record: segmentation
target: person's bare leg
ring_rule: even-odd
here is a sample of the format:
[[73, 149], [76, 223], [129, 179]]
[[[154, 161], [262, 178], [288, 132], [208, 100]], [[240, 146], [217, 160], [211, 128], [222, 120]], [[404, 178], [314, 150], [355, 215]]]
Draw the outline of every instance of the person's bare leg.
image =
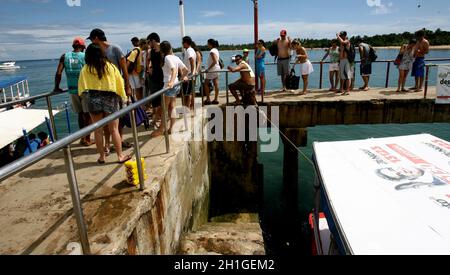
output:
[[234, 97], [236, 101], [235, 103], [237, 104], [241, 104], [241, 101], [237, 92], [235, 89], [230, 87], [229, 89], [232, 94]]
[[122, 137], [120, 136], [119, 129], [119, 120], [115, 120], [111, 122], [108, 125], [112, 138], [115, 148], [118, 157], [118, 161], [121, 162], [123, 162], [127, 157], [128, 156], [124, 156], [122, 149]]
[[215, 96], [215, 97], [214, 101], [218, 101], [219, 91], [219, 78], [215, 78], [213, 84], [214, 82]]
[[304, 86], [303, 87], [302, 95], [304, 95], [308, 92], [308, 88], [309, 80], [308, 82], [309, 77], [308, 75], [304, 75], [303, 77], [302, 75], [303, 83]]
[[266, 85], [266, 79], [264, 75], [262, 75], [261, 78], [261, 92], [264, 96], [265, 93]]
[[340, 82], [340, 91], [343, 95], [344, 91], [344, 82], [346, 81], [341, 79]]
[[417, 90], [419, 86], [419, 77], [415, 77], [415, 85], [412, 89], [411, 87], [411, 90]]
[[176, 122], [176, 118], [173, 116], [173, 112], [175, 108], [176, 103], [176, 99], [175, 97], [171, 97], [168, 101], [169, 101], [168, 110], [169, 117], [170, 121], [170, 126], [167, 133], [172, 134], [173, 126], [174, 126]]
[[351, 80], [346, 80], [344, 81], [345, 87], [345, 93], [344, 91], [342, 95], [349, 95], [351, 87]]
[[209, 83], [210, 85], [210, 80], [205, 80], [204, 85], [204, 87], [205, 95], [207, 99], [206, 101], [208, 102], [212, 101], [210, 99], [210, 88]]
[[364, 84], [363, 90], [366, 91], [368, 90], [368, 86], [369, 80], [368, 76], [364, 76], [363, 78]]
[[104, 132], [105, 142], [104, 148], [105, 146], [104, 151], [106, 148], [108, 152], [110, 151], [111, 147], [111, 136], [108, 125], [103, 128]]
[[399, 70], [398, 86], [398, 88], [396, 92], [400, 92], [401, 91], [403, 86], [402, 87], [403, 83], [403, 71], [401, 70]]
[[424, 77], [420, 77], [419, 80], [419, 85], [417, 91], [417, 92], [421, 92], [423, 90], [424, 82]]
[[329, 78], [331, 86], [330, 90], [328, 91], [333, 91], [335, 90], [334, 75], [334, 71], [330, 71], [329, 74]]
[[286, 76], [284, 75], [281, 76], [282, 87], [282, 91], [285, 92], [286, 90]]
[[136, 89], [135, 92], [136, 97], [138, 101], [143, 99], [143, 88], [138, 88], [140, 89]]
[[407, 77], [409, 74], [409, 70], [405, 70], [407, 71], [403, 71], [403, 78], [402, 87], [402, 91], [406, 92], [407, 91], [405, 87], [406, 85]]
[[338, 71], [335, 71], [335, 91], [338, 91], [338, 86], [340, 82], [340, 76]]
[[[168, 129], [167, 125], [168, 121], [164, 121], [164, 115], [162, 114], [162, 110], [163, 108], [161, 106], [161, 122], [162, 122], [158, 129], [157, 129], [151, 134], [151, 138], [153, 138], [161, 136], [164, 132], [164, 126], [165, 124]], [[168, 97], [164, 95], [165, 99], [165, 102], [166, 109], [168, 112], [169, 119], [171, 115], [171, 113], [169, 110], [170, 103], [171, 97]]]
[[[104, 144], [104, 129], [100, 128], [95, 131], [95, 138], [97, 151], [100, 156], [98, 160], [100, 162], [104, 162], [106, 158]], [[104, 118], [104, 114], [90, 114], [93, 124], [103, 119]]]
[[[191, 102], [190, 103], [191, 110], [194, 111], [195, 107], [195, 90], [192, 95], [190, 97]], [[195, 112], [192, 112], [193, 115], [195, 115]]]
[[[92, 121], [90, 115], [87, 113], [83, 113], [84, 120], [85, 124], [84, 124], [85, 126], [83, 127], [87, 127], [91, 125], [92, 123]], [[91, 138], [91, 134], [90, 134], [85, 137], [86, 145], [91, 145], [95, 143], [96, 142], [93, 142]]]

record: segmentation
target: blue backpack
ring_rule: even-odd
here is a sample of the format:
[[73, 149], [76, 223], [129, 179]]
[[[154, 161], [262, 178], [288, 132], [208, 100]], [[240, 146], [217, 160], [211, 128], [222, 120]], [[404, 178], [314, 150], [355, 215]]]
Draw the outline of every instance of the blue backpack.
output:
[[[144, 111], [142, 107], [140, 107], [135, 110], [136, 112], [136, 126], [138, 127], [142, 125], [143, 124], [145, 125], [145, 129], [148, 130], [150, 129], [150, 125], [148, 116], [146, 112]], [[130, 114], [126, 114], [121, 120], [123, 125], [129, 128], [132, 128], [131, 117], [131, 115]], [[135, 101], [134, 97], [131, 97], [132, 104], [133, 103], [135, 103], [136, 99]]]

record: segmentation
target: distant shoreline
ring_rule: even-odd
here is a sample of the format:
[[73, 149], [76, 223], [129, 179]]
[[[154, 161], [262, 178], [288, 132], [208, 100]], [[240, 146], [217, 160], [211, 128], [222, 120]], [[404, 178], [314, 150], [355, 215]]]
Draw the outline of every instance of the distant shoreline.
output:
[[[450, 50], [450, 45], [441, 45], [439, 46], [430, 46], [430, 50]], [[397, 49], [399, 50], [401, 46], [382, 46], [378, 47], [374, 47], [375, 49], [384, 50], [392, 50]], [[313, 50], [322, 50], [327, 48], [308, 48], [306, 49]]]
[[[59, 61], [59, 58], [46, 58], [46, 59], [26, 60], [16, 60], [16, 62], [20, 62], [37, 61]], [[441, 45], [439, 46], [430, 46], [430, 50], [450, 50], [450, 45]], [[381, 47], [374, 47], [375, 49], [382, 50], [399, 50], [400, 48], [400, 46], [383, 46]], [[233, 52], [240, 51], [243, 49], [238, 49], [234, 50], [221, 50], [224, 52]], [[309, 50], [324, 50], [328, 48], [326, 48], [306, 48]], [[7, 60], [5, 61], [0, 61], [0, 63], [9, 61], [11, 60]]]

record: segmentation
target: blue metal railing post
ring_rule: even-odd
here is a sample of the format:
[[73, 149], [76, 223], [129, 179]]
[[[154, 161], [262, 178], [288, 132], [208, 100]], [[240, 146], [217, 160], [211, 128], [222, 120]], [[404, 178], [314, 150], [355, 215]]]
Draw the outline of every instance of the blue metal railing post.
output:
[[48, 117], [45, 117], [45, 119], [49, 135], [51, 142], [54, 143], [55, 141], [53, 134], [53, 132], [52, 128], [51, 123]]

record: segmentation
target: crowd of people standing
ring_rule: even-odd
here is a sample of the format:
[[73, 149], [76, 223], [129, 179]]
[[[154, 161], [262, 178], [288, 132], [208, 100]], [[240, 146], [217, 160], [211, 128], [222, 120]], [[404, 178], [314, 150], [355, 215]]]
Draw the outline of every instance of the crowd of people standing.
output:
[[[207, 105], [219, 105], [219, 76], [224, 67], [219, 50], [219, 42], [213, 38], [207, 41], [209, 51], [206, 63], [203, 67], [203, 54], [189, 35], [182, 39], [183, 52], [181, 58], [175, 55], [171, 44], [167, 41], [162, 41], [157, 33], [152, 33], [145, 39], [131, 38], [132, 49], [125, 55], [120, 47], [110, 43], [102, 30], [94, 28], [87, 39], [92, 42], [88, 47], [83, 39], [78, 37], [73, 40], [73, 50], [61, 56], [55, 79], [55, 91], [59, 91], [63, 70], [66, 74], [68, 89], [72, 104], [73, 111], [78, 114], [78, 124], [81, 129], [123, 108], [129, 99], [140, 100], [166, 88], [164, 99], [169, 119], [168, 134], [172, 133], [174, 121], [172, 114], [175, 107], [176, 98], [181, 92], [183, 105], [193, 109], [197, 75], [202, 74], [204, 81], [202, 86], [206, 99], [203, 103]], [[297, 63], [303, 82], [303, 89], [300, 95], [308, 94], [309, 76], [315, 71], [306, 49], [299, 40], [291, 40], [286, 30], [282, 30], [278, 39], [273, 42], [271, 48], [267, 49], [264, 40], [257, 41], [255, 56], [255, 71], [250, 64], [248, 48], [243, 50], [243, 55], [234, 56], [235, 67], [230, 66], [225, 69], [232, 73], [240, 73], [241, 78], [228, 86], [238, 104], [256, 104], [255, 92], [265, 93], [266, 85], [266, 57], [268, 51], [277, 58], [277, 73], [281, 77], [282, 91], [287, 91], [286, 83], [288, 76], [296, 69]], [[330, 90], [347, 96], [354, 87], [356, 55], [359, 49], [361, 76], [364, 84], [359, 90], [368, 92], [372, 68], [372, 64], [377, 58], [374, 48], [363, 41], [357, 41], [357, 45], [353, 45], [346, 32], [342, 31], [336, 35], [321, 62], [329, 58], [329, 68]], [[416, 79], [416, 85], [411, 90], [419, 91], [423, 88], [425, 63], [424, 58], [429, 51], [429, 43], [425, 38], [424, 31], [419, 31], [409, 44], [402, 46], [396, 61], [399, 71], [398, 92], [406, 91], [405, 84], [409, 71]], [[81, 139], [80, 144], [87, 146], [96, 144], [99, 155], [98, 163], [103, 164], [113, 149], [117, 153], [118, 161], [122, 163], [132, 158], [123, 153], [123, 148], [133, 147], [123, 139], [123, 123], [117, 119], [103, 129], [98, 129], [95, 133], [95, 142], [90, 135]], [[164, 134], [162, 99], [158, 97], [143, 108], [152, 114], [152, 125], [156, 129], [152, 134], [153, 138]], [[260, 90], [255, 91], [256, 81], [260, 82]], [[294, 67], [290, 66], [294, 55]], [[210, 96], [214, 91], [213, 100]]]

